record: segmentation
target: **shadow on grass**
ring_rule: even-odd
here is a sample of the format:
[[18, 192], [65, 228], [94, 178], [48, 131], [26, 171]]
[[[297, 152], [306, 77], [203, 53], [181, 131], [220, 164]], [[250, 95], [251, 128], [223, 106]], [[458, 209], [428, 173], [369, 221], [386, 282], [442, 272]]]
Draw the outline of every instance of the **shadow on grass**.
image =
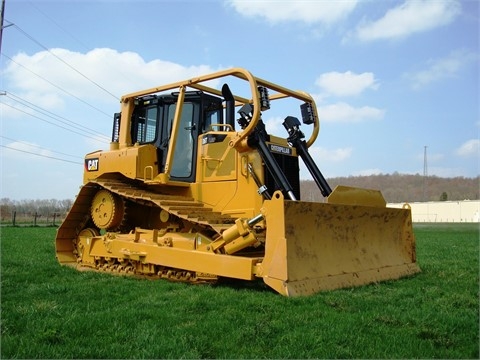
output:
[[219, 278], [219, 280], [213, 284], [212, 283], [212, 287], [217, 288], [225, 288], [232, 289], [236, 291], [246, 291], [244, 290], [252, 291], [260, 293], [270, 293], [275, 294], [276, 292], [265, 284], [262, 279], [257, 279], [252, 281], [244, 280], [229, 278]]

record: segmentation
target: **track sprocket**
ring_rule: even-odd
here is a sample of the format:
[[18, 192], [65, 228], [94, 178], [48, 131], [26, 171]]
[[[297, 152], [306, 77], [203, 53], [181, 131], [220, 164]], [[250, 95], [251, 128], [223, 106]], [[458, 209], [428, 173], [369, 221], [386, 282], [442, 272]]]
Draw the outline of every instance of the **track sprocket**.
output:
[[105, 189], [100, 189], [95, 195], [92, 201], [91, 210], [91, 216], [95, 225], [100, 229], [114, 230], [120, 226], [125, 216], [125, 211], [126, 209], [124, 201], [122, 198]]

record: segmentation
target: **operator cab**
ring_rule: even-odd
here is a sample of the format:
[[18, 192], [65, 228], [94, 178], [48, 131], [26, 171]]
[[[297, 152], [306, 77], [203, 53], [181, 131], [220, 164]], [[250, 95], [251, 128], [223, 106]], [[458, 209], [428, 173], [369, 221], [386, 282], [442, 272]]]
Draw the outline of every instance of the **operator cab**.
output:
[[[201, 91], [186, 91], [184, 99], [173, 158], [173, 163], [170, 167], [170, 178], [175, 181], [195, 182], [195, 162], [198, 150], [196, 145], [199, 134], [203, 133], [209, 130], [211, 124], [223, 124], [223, 109], [222, 98], [206, 94]], [[172, 131], [173, 122], [176, 110], [179, 92], [175, 92], [170, 94], [150, 95], [138, 98], [131, 119], [131, 138], [133, 144], [153, 144], [157, 148], [158, 172], [164, 173]], [[118, 141], [118, 134], [120, 118], [120, 114], [115, 114], [112, 139], [113, 142]]]

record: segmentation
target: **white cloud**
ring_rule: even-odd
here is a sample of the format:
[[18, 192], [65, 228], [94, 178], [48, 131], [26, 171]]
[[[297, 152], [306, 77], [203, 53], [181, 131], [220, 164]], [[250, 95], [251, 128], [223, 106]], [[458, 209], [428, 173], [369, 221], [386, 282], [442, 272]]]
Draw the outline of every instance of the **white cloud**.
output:
[[[324, 175], [329, 174], [329, 176], [332, 176], [329, 166], [334, 166], [334, 164], [338, 164], [348, 160], [351, 157], [353, 149], [351, 147], [332, 149], [328, 149], [323, 147], [315, 146], [311, 146], [309, 149], [309, 153], [314, 160], [316, 164], [320, 167], [320, 170]], [[300, 178], [303, 180], [312, 180], [312, 177], [305, 164], [303, 161], [300, 161]]]
[[[323, 92], [313, 96], [317, 103], [321, 103], [331, 95], [339, 97], [353, 96], [358, 95], [369, 89], [375, 90], [378, 89], [379, 85], [373, 73], [369, 72], [358, 74], [349, 71], [343, 73], [337, 72], [330, 72], [322, 74], [316, 79], [315, 84], [320, 87]], [[384, 118], [385, 110], [369, 106], [356, 107], [344, 102], [336, 103], [317, 107], [320, 121], [333, 122], [342, 122], [347, 123], [381, 119]]]
[[[186, 67], [168, 61], [156, 60], [146, 62], [139, 54], [132, 52], [119, 52], [113, 49], [105, 48], [100, 48], [89, 51], [85, 54], [64, 49], [53, 49], [36, 53], [32, 55], [21, 53], [13, 57], [13, 62], [9, 63], [3, 74], [11, 84], [15, 84], [15, 90], [23, 95], [28, 93], [32, 96], [53, 96], [52, 94], [66, 98], [72, 95], [86, 101], [114, 101], [122, 95], [127, 93], [168, 83], [216, 71], [209, 66], [203, 65]], [[58, 99], [52, 97], [50, 101], [53, 106], [58, 106]]]
[[271, 23], [299, 21], [309, 24], [318, 23], [322, 23], [328, 25], [336, 22], [344, 18], [353, 11], [359, 1], [355, 0], [331, 1], [309, 1], [305, 0], [289, 1], [256, 1], [232, 0], [227, 2], [239, 13], [247, 17], [257, 17], [264, 18]]
[[285, 129], [283, 126], [284, 118], [280, 117], [273, 117], [266, 120], [265, 123], [267, 133], [276, 135], [277, 134], [281, 134], [283, 130], [284, 134], [285, 133]]
[[383, 17], [375, 21], [371, 22], [365, 21], [356, 28], [355, 37], [363, 41], [369, 41], [385, 39], [389, 39], [404, 38], [412, 34], [426, 31], [451, 23], [461, 12], [461, 5], [459, 1], [455, 0], [444, 0], [440, 1], [424, 0], [407, 0], [402, 4], [387, 11]]
[[[465, 173], [466, 172], [464, 168], [458, 167], [429, 167], [428, 172], [429, 176], [448, 177], [446, 178], [458, 177], [460, 173], [461, 174]], [[419, 173], [418, 170], [417, 173]]]
[[379, 86], [373, 73], [369, 72], [358, 74], [348, 71], [343, 73], [337, 72], [330, 72], [322, 74], [316, 81], [316, 85], [320, 86], [327, 93], [338, 96], [348, 96], [357, 95], [368, 89], [372, 89], [376, 90]]
[[368, 120], [378, 120], [383, 118], [386, 110], [379, 109], [374, 107], [366, 106], [356, 108], [348, 104], [343, 102], [338, 103], [319, 107], [317, 110], [321, 121], [332, 122], [360, 122]]
[[371, 169], [366, 169], [358, 171], [352, 173], [353, 176], [366, 176], [375, 175], [379, 175], [383, 173], [381, 169], [375, 168]]
[[449, 55], [443, 58], [429, 61], [426, 69], [417, 72], [407, 73], [403, 76], [412, 82], [412, 89], [418, 89], [431, 83], [442, 79], [455, 77], [464, 67], [478, 59], [478, 55], [470, 51], [462, 49], [451, 52]]
[[309, 150], [310, 155], [314, 158], [317, 163], [318, 164], [326, 162], [340, 162], [350, 158], [353, 149], [351, 147], [334, 149], [328, 149], [321, 147], [311, 146]]
[[456, 154], [460, 156], [465, 156], [465, 157], [469, 156], [474, 155], [478, 156], [480, 153], [480, 140], [478, 139], [471, 139], [462, 144], [456, 151]]

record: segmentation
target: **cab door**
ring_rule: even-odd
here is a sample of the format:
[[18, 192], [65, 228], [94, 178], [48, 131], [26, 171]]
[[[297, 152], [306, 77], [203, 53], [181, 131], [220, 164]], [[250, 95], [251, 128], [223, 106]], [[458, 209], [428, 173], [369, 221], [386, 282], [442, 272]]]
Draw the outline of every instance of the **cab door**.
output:
[[[197, 150], [196, 147], [196, 143], [199, 132], [198, 127], [200, 113], [199, 109], [200, 107], [198, 103], [184, 101], [176, 142], [176, 146], [174, 150], [173, 163], [171, 168], [170, 177], [174, 180], [180, 181], [193, 182], [195, 178], [195, 162]], [[176, 109], [176, 104], [170, 104], [167, 113], [170, 129]]]

